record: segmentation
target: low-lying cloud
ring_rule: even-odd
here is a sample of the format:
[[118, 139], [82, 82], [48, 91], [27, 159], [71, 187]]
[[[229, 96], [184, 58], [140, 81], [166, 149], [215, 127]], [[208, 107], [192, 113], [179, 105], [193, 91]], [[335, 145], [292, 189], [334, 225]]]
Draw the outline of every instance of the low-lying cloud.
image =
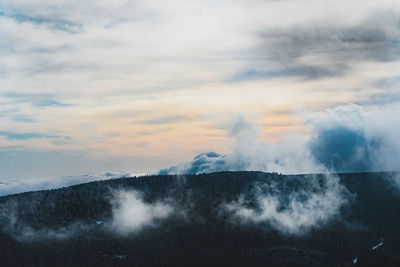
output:
[[[161, 220], [165, 219], [173, 213], [175, 207], [166, 200], [155, 202], [146, 202], [142, 193], [138, 191], [130, 190], [117, 190], [113, 189], [108, 200], [111, 205], [111, 217], [99, 218], [95, 217], [91, 218], [81, 218], [77, 220], [65, 221], [61, 224], [45, 224], [41, 216], [48, 216], [47, 212], [43, 212], [43, 207], [44, 195], [40, 195], [32, 196], [29, 201], [15, 199], [7, 200], [0, 204], [0, 232], [6, 232], [19, 241], [35, 241], [43, 239], [65, 239], [91, 232], [96, 229], [101, 229], [111, 234], [117, 234], [124, 235], [141, 231], [145, 227], [156, 227]], [[47, 203], [45, 208], [55, 204]], [[27, 218], [27, 214], [31, 214], [31, 218]]]
[[0, 181], [0, 196], [5, 195], [13, 194], [23, 192], [40, 190], [53, 189], [84, 183], [101, 180], [105, 180], [126, 177], [130, 177], [135, 176], [128, 172], [102, 172], [104, 173], [93, 174], [89, 174], [73, 176], [61, 176], [48, 178], [48, 177], [32, 179], [23, 179], [7, 181]]
[[32, 199], [32, 202], [28, 205], [22, 205], [18, 200], [10, 200], [0, 205], [0, 232], [6, 232], [14, 238], [20, 241], [28, 242], [46, 239], [63, 239], [70, 238], [83, 232], [91, 229], [92, 225], [80, 222], [79, 221], [61, 226], [52, 228], [47, 226], [35, 227], [21, 218], [21, 214], [29, 212], [36, 206], [38, 205], [38, 199]]
[[141, 230], [145, 226], [154, 226], [156, 222], [169, 216], [173, 210], [172, 206], [163, 202], [147, 203], [143, 200], [143, 197], [140, 192], [134, 191], [122, 191], [124, 190], [114, 192], [113, 207], [113, 212], [112, 229], [121, 234], [127, 234]]
[[[277, 230], [286, 234], [296, 234], [294, 235], [306, 234], [311, 228], [320, 227], [337, 217], [342, 206], [347, 203], [347, 190], [340, 184], [338, 176], [326, 175], [321, 180], [311, 176], [306, 179], [300, 177], [302, 186], [296, 189], [290, 188], [287, 193], [282, 184], [260, 185], [255, 193], [255, 208], [247, 204], [244, 198], [226, 205], [225, 209], [233, 213], [234, 217], [241, 223], [253, 222], [258, 223], [268, 223]], [[291, 182], [286, 179], [285, 183]]]
[[260, 140], [261, 133], [260, 126], [242, 116], [233, 119], [227, 130], [232, 140], [232, 153], [223, 155], [213, 152], [203, 153], [195, 157], [193, 161], [180, 164], [167, 169], [160, 170], [159, 174], [168, 174], [203, 173], [221, 171], [232, 171], [255, 170], [271, 172], [279, 172], [287, 174], [306, 173], [335, 172], [380, 171], [392, 171], [399, 170], [398, 163], [400, 156], [400, 144], [397, 139], [400, 134], [400, 118], [394, 115], [400, 113], [400, 103], [394, 103], [378, 107], [368, 108], [354, 104], [328, 109], [318, 112], [302, 112], [301, 117], [308, 129], [308, 133], [293, 132], [280, 136], [280, 141], [276, 143]]

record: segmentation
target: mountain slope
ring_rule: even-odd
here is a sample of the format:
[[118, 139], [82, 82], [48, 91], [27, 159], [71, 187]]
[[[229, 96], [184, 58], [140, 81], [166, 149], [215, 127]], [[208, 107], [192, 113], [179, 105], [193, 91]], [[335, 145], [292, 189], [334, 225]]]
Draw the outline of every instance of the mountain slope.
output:
[[289, 176], [258, 172], [222, 172], [209, 174], [177, 176], [151, 176], [94, 182], [53, 190], [24, 193], [0, 198], [0, 260], [4, 265], [39, 266], [117, 266], [121, 265], [138, 266], [211, 266], [346, 266], [355, 264], [361, 266], [398, 266], [400, 262], [400, 191], [394, 184], [397, 173], [360, 173], [329, 175], [295, 175]]

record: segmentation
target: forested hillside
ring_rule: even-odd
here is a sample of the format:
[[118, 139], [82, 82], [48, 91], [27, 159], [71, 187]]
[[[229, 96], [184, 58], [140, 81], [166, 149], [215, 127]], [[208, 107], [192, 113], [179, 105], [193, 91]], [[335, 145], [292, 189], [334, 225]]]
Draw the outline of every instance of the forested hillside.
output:
[[368, 266], [400, 266], [400, 191], [395, 182], [397, 173], [362, 173], [331, 175], [305, 175], [289, 176], [258, 172], [222, 172], [210, 174], [175, 176], [151, 176], [127, 178], [95, 182], [58, 189], [23, 193], [0, 198], [0, 265], [11, 266], [166, 266], [345, 266], [351, 265]]

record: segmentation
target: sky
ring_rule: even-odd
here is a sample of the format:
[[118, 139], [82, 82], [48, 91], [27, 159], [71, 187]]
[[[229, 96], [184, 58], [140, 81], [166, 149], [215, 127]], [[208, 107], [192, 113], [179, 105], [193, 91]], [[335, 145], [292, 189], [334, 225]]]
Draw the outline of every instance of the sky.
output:
[[[321, 153], [335, 146], [331, 137], [352, 138], [350, 142], [365, 150], [362, 154], [367, 162], [354, 161], [357, 169], [365, 169], [372, 159], [380, 159], [375, 153], [385, 151], [388, 161], [373, 169], [392, 169], [398, 162], [397, 120], [400, 100], [400, 2], [396, 0], [371, 1], [255, 0], [240, 1], [182, 0], [161, 1], [157, 0], [12, 0], [0, 0], [0, 181], [21, 181], [25, 179], [108, 172], [149, 173], [188, 162], [201, 153], [215, 151], [224, 157], [253, 146], [242, 141], [243, 134], [233, 134], [237, 120], [249, 122], [252, 134], [243, 136], [258, 139], [252, 145], [266, 150], [298, 154], [306, 146], [305, 158], [313, 159], [297, 168], [280, 165], [270, 154], [265, 158], [279, 167], [264, 167], [265, 163], [247, 164], [244, 169], [291, 172], [321, 171], [325, 168], [353, 169]], [[334, 152], [345, 161], [347, 151]], [[367, 149], [383, 144], [373, 153]], [[356, 113], [356, 122], [346, 119]], [[252, 149], [245, 156], [258, 155]]]

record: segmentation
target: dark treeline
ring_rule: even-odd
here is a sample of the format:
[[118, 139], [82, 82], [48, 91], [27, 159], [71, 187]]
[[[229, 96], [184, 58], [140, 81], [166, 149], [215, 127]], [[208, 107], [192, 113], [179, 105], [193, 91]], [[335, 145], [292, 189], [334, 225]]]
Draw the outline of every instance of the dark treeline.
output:
[[[356, 266], [400, 266], [400, 191], [392, 182], [393, 173], [367, 173], [339, 174], [341, 184], [345, 186], [348, 203], [341, 208], [340, 214], [322, 226], [312, 228], [304, 235], [289, 234], [278, 230], [268, 222], [236, 222], [229, 213], [221, 209], [221, 205], [236, 201], [242, 196], [248, 205], [257, 208], [256, 197], [263, 185], [275, 184], [275, 190], [281, 192], [283, 198], [292, 191], [306, 189], [311, 178], [307, 175], [289, 176], [257, 172], [222, 172], [210, 174], [177, 176], [147, 176], [94, 182], [53, 190], [45, 190], [0, 197], [0, 266], [176, 266], [345, 266], [354, 265], [353, 260], [357, 258]], [[145, 203], [166, 202], [174, 206], [174, 212], [168, 217], [134, 232], [124, 235], [111, 230], [113, 194], [117, 190], [134, 190], [142, 193]], [[322, 183], [325, 177], [317, 174], [314, 178]], [[373, 250], [374, 246], [381, 243], [380, 247]]]

